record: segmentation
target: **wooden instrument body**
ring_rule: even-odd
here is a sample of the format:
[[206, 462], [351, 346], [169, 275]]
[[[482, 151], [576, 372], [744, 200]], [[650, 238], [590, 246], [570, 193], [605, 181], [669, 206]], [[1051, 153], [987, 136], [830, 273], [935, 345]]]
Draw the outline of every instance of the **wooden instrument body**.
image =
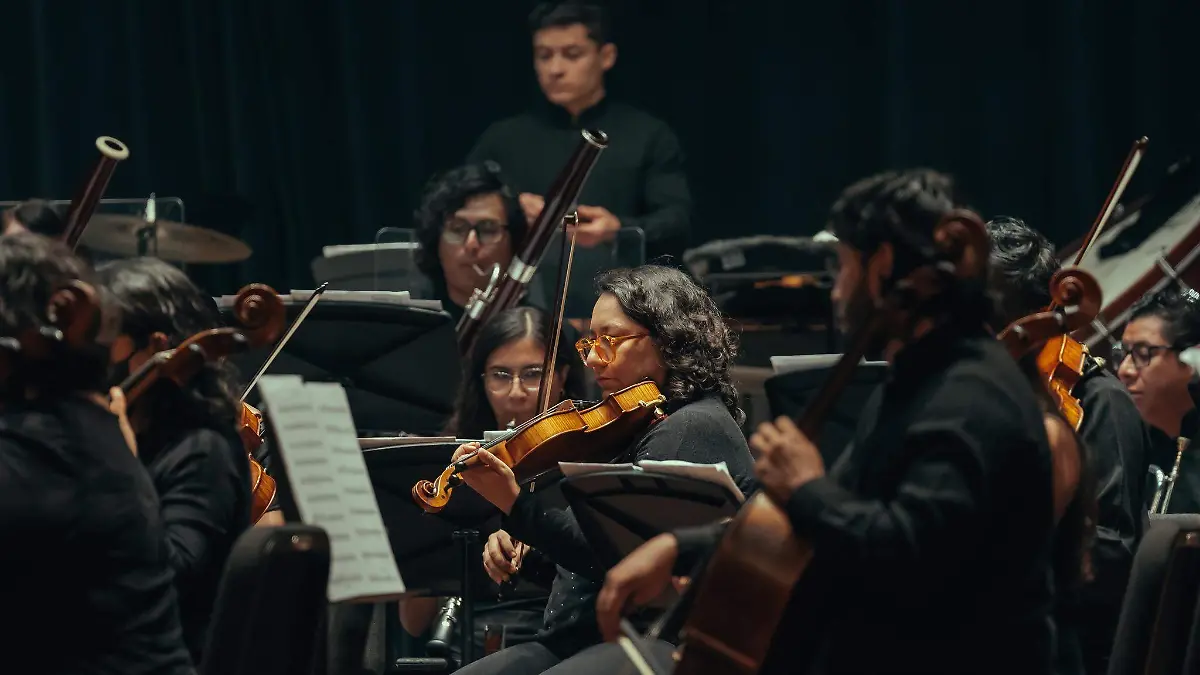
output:
[[[583, 410], [576, 409], [571, 401], [565, 401], [530, 420], [504, 439], [482, 446], [512, 468], [518, 483], [527, 482], [557, 466], [559, 462], [609, 461], [626, 450], [633, 437], [661, 415], [657, 406], [665, 402], [665, 398], [653, 382], [645, 381], [609, 395], [600, 402]], [[449, 466], [433, 481], [421, 480], [412, 489], [413, 500], [427, 513], [436, 513], [445, 508], [462, 471], [468, 470], [479, 461], [473, 452]]]
[[1043, 377], [1046, 385], [1060, 412], [1075, 431], [1080, 429], [1084, 416], [1084, 412], [1079, 401], [1071, 393], [1082, 377], [1086, 365], [1087, 351], [1083, 345], [1066, 334], [1049, 339], [1036, 358], [1038, 371]]
[[[727, 528], [710, 566], [697, 582], [697, 592], [709, 602], [695, 605], [681, 634], [684, 643], [674, 675], [697, 675], [701, 673], [722, 673], [754, 675], [767, 656], [775, 636], [773, 630], [763, 630], [763, 625], [778, 626], [790, 602], [793, 590], [812, 557], [812, 550], [807, 544], [793, 536], [789, 518], [761, 491], [747, 502]], [[732, 610], [741, 606], [754, 614], [754, 620], [749, 622], [743, 612]]]
[[252, 506], [251, 507], [251, 523], [258, 523], [275, 498], [277, 486], [274, 480], [257, 461], [251, 453], [262, 445], [264, 428], [262, 413], [248, 404], [242, 403], [241, 416], [239, 423], [239, 433], [250, 464]]

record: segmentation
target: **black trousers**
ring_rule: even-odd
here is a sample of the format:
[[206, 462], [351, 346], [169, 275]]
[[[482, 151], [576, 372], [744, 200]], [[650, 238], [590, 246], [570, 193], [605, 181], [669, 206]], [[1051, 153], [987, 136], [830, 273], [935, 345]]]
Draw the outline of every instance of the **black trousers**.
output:
[[[588, 648], [565, 660], [560, 660], [548, 649], [538, 642], [531, 642], [504, 649], [456, 671], [456, 675], [534, 675], [540, 673], [544, 675], [638, 675], [637, 671], [620, 646], [614, 643], [605, 643]], [[675, 648], [668, 643], [656, 641], [648, 645], [659, 667], [667, 667], [672, 663], [671, 656]]]

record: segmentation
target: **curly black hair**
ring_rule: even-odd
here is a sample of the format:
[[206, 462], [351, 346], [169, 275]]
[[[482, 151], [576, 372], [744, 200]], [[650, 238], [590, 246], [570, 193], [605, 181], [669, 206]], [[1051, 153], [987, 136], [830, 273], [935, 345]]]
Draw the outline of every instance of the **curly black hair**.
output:
[[1051, 302], [1049, 285], [1053, 275], [1061, 268], [1054, 245], [1043, 235], [1019, 219], [1007, 216], [998, 216], [986, 224], [991, 241], [991, 253], [989, 257], [989, 283], [998, 300], [999, 317], [1004, 325], [1049, 306]]
[[492, 160], [455, 168], [435, 176], [424, 186], [420, 204], [413, 214], [420, 246], [416, 254], [416, 265], [425, 276], [437, 284], [443, 278], [441, 262], [438, 253], [439, 242], [446, 219], [464, 205], [467, 200], [478, 195], [494, 193], [500, 195], [505, 205], [509, 235], [514, 251], [520, 247], [528, 228], [526, 219], [514, 192], [503, 180], [500, 166]]
[[667, 370], [663, 391], [669, 401], [683, 403], [698, 400], [709, 394], [718, 394], [739, 426], [746, 417], [738, 405], [738, 395], [729, 372], [738, 351], [738, 340], [721, 315], [715, 303], [704, 290], [681, 270], [657, 265], [644, 265], [639, 267], [613, 270], [600, 275], [596, 282], [597, 294], [609, 293], [614, 296], [627, 316], [646, 328], [660, 351]]
[[[515, 307], [499, 313], [483, 325], [468, 357], [463, 362], [462, 376], [453, 416], [444, 430], [444, 434], [466, 439], [481, 439], [484, 431], [493, 431], [501, 428], [489, 404], [482, 379], [488, 358], [498, 349], [509, 343], [529, 337], [546, 347], [548, 323], [546, 314], [540, 309], [532, 307]], [[584, 378], [587, 369], [578, 362], [574, 345], [578, 337], [570, 325], [564, 323], [556, 357], [556, 370], [568, 367], [563, 389], [564, 398], [574, 400], [582, 399], [586, 389]]]
[[[133, 339], [137, 349], [145, 348], [155, 332], [167, 335], [169, 347], [174, 348], [196, 333], [221, 326], [221, 320], [213, 299], [203, 292], [178, 268], [155, 258], [135, 258], [109, 262], [97, 268], [99, 279], [121, 309], [121, 332]], [[238, 376], [234, 366], [223, 360], [206, 362], [204, 369], [181, 389], [168, 382], [159, 382], [145, 399], [152, 408], [148, 416], [152, 421], [151, 428], [139, 434], [139, 446], [144, 432], [149, 448], [161, 448], [176, 435], [200, 428], [235, 432], [239, 415], [237, 384]]]

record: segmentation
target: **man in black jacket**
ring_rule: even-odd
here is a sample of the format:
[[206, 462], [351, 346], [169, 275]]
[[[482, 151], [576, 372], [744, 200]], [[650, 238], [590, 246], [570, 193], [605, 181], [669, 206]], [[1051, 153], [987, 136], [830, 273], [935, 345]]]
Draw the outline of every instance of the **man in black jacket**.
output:
[[[1054, 650], [1052, 555], [1053, 516], [1051, 455], [1041, 413], [1028, 380], [984, 325], [989, 308], [980, 291], [960, 288], [935, 310], [905, 310], [877, 346], [891, 366], [889, 378], [867, 404], [852, 444], [827, 474], [816, 446], [787, 418], [761, 425], [750, 441], [758, 456], [756, 473], [766, 494], [785, 512], [794, 535], [811, 544], [814, 554], [779, 625], [763, 627], [776, 635], [762, 672], [929, 673], [1051, 673]], [[837, 239], [840, 270], [833, 296], [844, 331], [854, 333], [872, 316], [887, 290], [912, 272], [939, 219], [957, 205], [951, 179], [933, 171], [883, 173], [849, 187], [833, 207], [830, 226]], [[656, 597], [672, 575], [688, 575], [722, 535], [722, 524], [654, 537], [610, 571], [598, 601], [599, 624], [610, 639], [616, 634], [617, 619], [628, 604]], [[729, 607], [729, 612], [742, 611], [752, 620], [754, 607]], [[706, 659], [725, 658], [705, 650]]]
[[[606, 11], [593, 3], [573, 1], [539, 4], [530, 17], [535, 72], [545, 98], [535, 109], [491, 124], [478, 140], [468, 158], [469, 163], [490, 160], [501, 164], [507, 182], [517, 190], [528, 220], [533, 223], [542, 208], [544, 195], [580, 140], [580, 129], [601, 129], [613, 140], [598, 162], [580, 195], [578, 245], [588, 249], [612, 241], [621, 228], [637, 227], [645, 231], [647, 260], [664, 255], [681, 256], [688, 238], [691, 201], [680, 143], [669, 125], [636, 108], [607, 98], [604, 79], [618, 58]], [[583, 271], [588, 254], [574, 264]]]
[[[1105, 672], [1134, 552], [1142, 537], [1146, 518], [1144, 503], [1150, 437], [1132, 397], [1121, 382], [1098, 359], [1089, 359], [1087, 369], [1072, 393], [1079, 400], [1084, 414], [1078, 433], [1085, 446], [1090, 471], [1096, 482], [1097, 512], [1096, 535], [1092, 553], [1094, 578], [1079, 595], [1078, 630], [1085, 671], [1099, 675]], [[1042, 310], [1050, 305], [1049, 282], [1060, 267], [1054, 246], [1044, 236], [1017, 218], [999, 217], [987, 224], [993, 244], [991, 260], [992, 287], [1000, 299], [997, 330], [1020, 318]]]

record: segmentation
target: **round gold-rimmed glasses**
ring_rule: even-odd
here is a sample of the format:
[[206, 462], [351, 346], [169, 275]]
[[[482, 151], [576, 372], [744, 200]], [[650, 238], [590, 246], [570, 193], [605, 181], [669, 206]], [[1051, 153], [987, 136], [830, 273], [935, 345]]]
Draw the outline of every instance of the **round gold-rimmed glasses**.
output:
[[595, 348], [598, 359], [604, 364], [610, 364], [615, 357], [616, 347], [622, 342], [636, 338], [647, 337], [647, 334], [634, 334], [630, 335], [620, 336], [599, 335], [594, 338], [582, 338], [574, 344], [582, 360], [586, 361], [591, 351]]

